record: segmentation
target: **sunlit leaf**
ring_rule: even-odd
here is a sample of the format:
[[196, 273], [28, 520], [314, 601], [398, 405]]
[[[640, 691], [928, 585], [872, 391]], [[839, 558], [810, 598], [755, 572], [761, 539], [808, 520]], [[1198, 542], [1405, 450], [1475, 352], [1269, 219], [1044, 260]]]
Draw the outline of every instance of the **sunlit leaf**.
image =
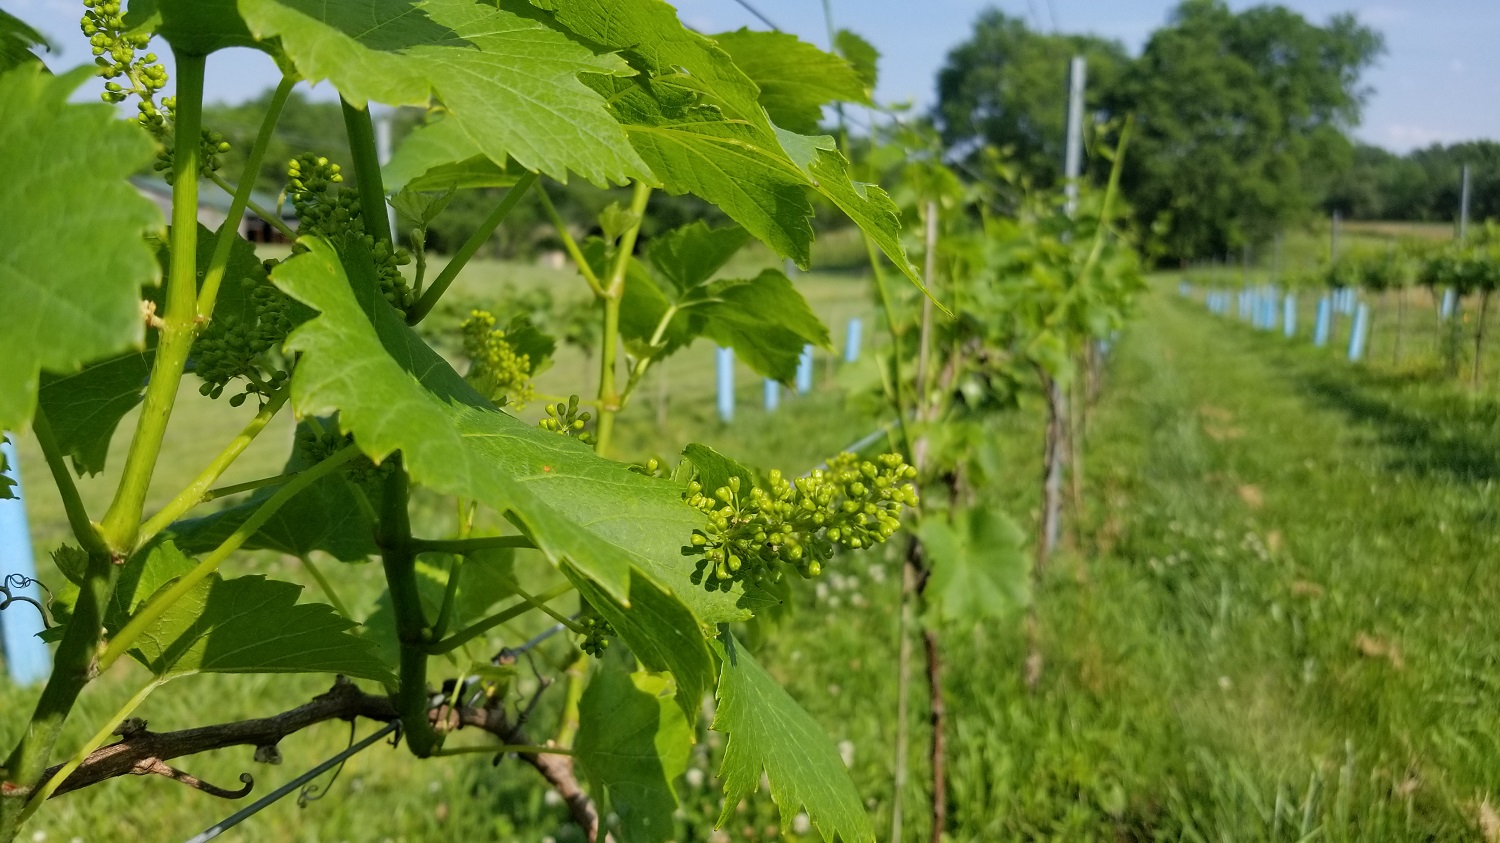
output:
[[70, 94], [92, 74], [87, 69], [54, 78], [31, 64], [0, 74], [0, 173], [0, 205], [26, 212], [11, 214], [0, 235], [0, 310], [9, 320], [0, 342], [0, 429], [17, 429], [29, 421], [37, 399], [39, 371], [72, 372], [83, 364], [143, 344], [145, 323], [141, 315], [140, 289], [157, 278], [154, 256], [142, 236], [162, 223], [160, 211], [131, 187], [126, 178], [151, 160], [155, 144], [137, 125], [116, 119], [114, 109], [101, 103], [69, 103]]
[[580, 725], [573, 748], [579, 764], [594, 786], [603, 790], [606, 807], [620, 818], [618, 835], [623, 843], [664, 843], [674, 836], [673, 814], [678, 804], [673, 783], [686, 769], [693, 738], [684, 714], [672, 703], [671, 680], [658, 674], [629, 671], [624, 658], [607, 658], [591, 678], [580, 703]]
[[923, 520], [918, 532], [931, 573], [925, 592], [935, 611], [944, 619], [969, 625], [988, 619], [1013, 617], [1031, 602], [1031, 555], [1024, 550], [1025, 535], [1012, 519], [990, 506], [981, 505], [954, 512], [952, 523], [938, 516]]
[[724, 806], [718, 821], [720, 827], [734, 816], [736, 805], [756, 792], [763, 774], [769, 781], [771, 795], [779, 809], [783, 834], [790, 828], [793, 818], [804, 810], [823, 841], [831, 843], [837, 836], [847, 843], [862, 843], [875, 840], [872, 824], [839, 753], [824, 731], [727, 631], [713, 642], [721, 661], [717, 708], [711, 728], [729, 735], [720, 772], [724, 785]]
[[843, 58], [823, 51], [787, 33], [741, 29], [712, 36], [713, 40], [732, 57], [734, 62], [759, 88], [759, 101], [776, 125], [804, 134], [816, 134], [824, 106], [839, 102], [869, 104], [869, 90], [857, 69]]
[[261, 38], [279, 37], [283, 50], [309, 82], [332, 80], [342, 97], [361, 108], [369, 101], [426, 107], [434, 96], [446, 107], [449, 117], [491, 161], [501, 164], [513, 158], [520, 166], [565, 181], [570, 170], [601, 186], [650, 175], [606, 110], [603, 100], [580, 81], [580, 75], [618, 75], [632, 72], [617, 56], [594, 54], [538, 22], [471, 0], [377, 0], [373, 3], [329, 2], [322, 0], [238, 0], [251, 29]]

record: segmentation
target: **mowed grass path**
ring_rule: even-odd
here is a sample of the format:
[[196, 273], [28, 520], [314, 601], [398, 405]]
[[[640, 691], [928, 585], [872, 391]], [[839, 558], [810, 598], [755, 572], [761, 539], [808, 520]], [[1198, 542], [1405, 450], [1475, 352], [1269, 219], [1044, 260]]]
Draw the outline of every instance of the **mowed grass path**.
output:
[[[977, 629], [945, 629], [951, 832], [956, 842], [1010, 839], [1189, 840], [1500, 840], [1500, 584], [1496, 577], [1500, 412], [1455, 384], [1420, 384], [1368, 374], [1338, 357], [1221, 321], [1163, 291], [1146, 301], [1142, 318], [1113, 352], [1105, 395], [1090, 417], [1083, 530], [1046, 576], [1038, 602], [1046, 667], [1037, 692], [1027, 692], [1021, 678], [1025, 649], [1018, 619]], [[834, 611], [823, 624], [805, 616], [773, 645], [791, 655], [799, 695], [840, 738], [857, 746], [855, 773], [888, 830], [894, 663], [894, 578], [866, 581], [858, 592], [883, 610]], [[1039, 431], [1019, 424], [999, 431], [1014, 470], [1013, 513], [1034, 513]], [[926, 840], [923, 704], [918, 703], [906, 840]], [[919, 667], [914, 699], [925, 700]]]
[[[1190, 839], [1299, 839], [1321, 828], [1321, 839], [1450, 839], [1472, 835], [1500, 791], [1500, 590], [1493, 572], [1497, 546], [1496, 449], [1500, 445], [1494, 405], [1472, 402], [1457, 385], [1425, 385], [1371, 376], [1338, 357], [1220, 321], [1187, 304], [1158, 296], [1120, 351], [1110, 395], [1093, 431], [1094, 527], [1073, 581], [1054, 581], [1060, 599], [1042, 598], [1052, 649], [1061, 653], [1051, 692], [1090, 693], [1117, 717], [1125, 773], [1147, 776], [1145, 792], [1123, 785], [1124, 808], [1105, 783], [1101, 807], [1138, 832], [1180, 831]], [[1142, 721], [1155, 721], [1138, 746], [1129, 743]]]

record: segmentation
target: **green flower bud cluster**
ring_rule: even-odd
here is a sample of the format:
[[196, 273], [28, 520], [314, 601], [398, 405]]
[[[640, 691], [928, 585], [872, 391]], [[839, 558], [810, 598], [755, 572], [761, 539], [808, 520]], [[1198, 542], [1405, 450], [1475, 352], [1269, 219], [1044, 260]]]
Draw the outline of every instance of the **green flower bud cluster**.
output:
[[264, 355], [280, 347], [293, 327], [291, 316], [291, 300], [268, 282], [247, 278], [242, 283], [249, 288], [252, 317], [244, 321], [232, 314], [214, 319], [193, 344], [194, 371], [203, 382], [199, 393], [217, 400], [231, 381], [242, 378], [248, 382], [244, 392], [231, 397], [229, 403], [237, 408], [251, 395], [265, 397], [289, 378], [288, 371], [269, 364]]
[[[153, 167], [171, 185], [175, 180], [175, 149], [172, 128], [175, 121], [174, 112], [175, 98], [163, 98], [163, 109], [150, 114], [143, 113], [139, 119], [157, 138], [159, 144], [157, 158]], [[210, 177], [222, 167], [222, 155], [230, 150], [231, 146], [221, 133], [204, 127], [201, 131], [199, 158], [200, 162], [199, 173], [205, 178]]]
[[[137, 51], [146, 48], [151, 38], [150, 33], [126, 33], [120, 0], [84, 0], [85, 12], [80, 22], [81, 31], [89, 40], [99, 75], [108, 80], [102, 97], [105, 102], [115, 104], [123, 102], [132, 94], [139, 94], [148, 105], [154, 99], [155, 94], [167, 85], [167, 72], [153, 52], [137, 58]], [[114, 81], [123, 76], [126, 84]]]
[[778, 470], [771, 470], [765, 487], [744, 488], [739, 477], [731, 477], [727, 485], [708, 493], [697, 481], [690, 484], [686, 501], [709, 517], [709, 527], [695, 531], [684, 554], [701, 556], [691, 580], [711, 590], [728, 590], [736, 582], [758, 583], [779, 581], [785, 567], [791, 567], [805, 578], [817, 577], [837, 546], [856, 550], [884, 542], [898, 530], [902, 508], [918, 506], [918, 496], [912, 482], [917, 472], [898, 454], [886, 454], [869, 463], [845, 452], [830, 460], [826, 469], [815, 470], [806, 477], [789, 480]]
[[575, 394], [570, 396], [566, 404], [560, 403], [546, 405], [547, 417], [540, 420], [539, 425], [542, 429], [568, 436], [576, 436], [584, 445], [593, 445], [596, 440], [592, 434], [585, 431], [586, 424], [592, 417], [588, 411], [579, 412], [580, 398]]
[[412, 257], [405, 249], [396, 249], [388, 239], [377, 240], [366, 234], [357, 191], [338, 187], [344, 182], [340, 167], [321, 156], [303, 154], [289, 161], [287, 195], [297, 215], [300, 232], [321, 236], [337, 245], [345, 238], [356, 237], [362, 239], [373, 255], [382, 295], [394, 306], [404, 311], [414, 303], [414, 297], [399, 267], [411, 264]]
[[[155, 53], [136, 54], [148, 46], [151, 33], [127, 33], [120, 0], [84, 0], [85, 12], [80, 22], [81, 31], [88, 37], [99, 75], [106, 79], [102, 99], [109, 104], [119, 104], [134, 96], [140, 97], [138, 122], [158, 140], [158, 159], [154, 167], [170, 184], [175, 180], [173, 131], [175, 98], [165, 96], [158, 107], [155, 96], [167, 86], [168, 74]], [[224, 137], [213, 130], [204, 129], [200, 143], [201, 174], [206, 177], [219, 169], [222, 155], [230, 150], [230, 145]]]
[[586, 601], [576, 622], [582, 627], [582, 639], [579, 646], [583, 651], [596, 658], [602, 658], [611, 640], [617, 634], [613, 627]]
[[472, 362], [466, 378], [480, 393], [492, 400], [522, 407], [536, 395], [531, 379], [532, 365], [529, 354], [519, 354], [506, 338], [506, 332], [495, 327], [496, 319], [490, 312], [476, 309], [461, 324], [464, 353]]
[[[307, 427], [299, 427], [296, 438], [296, 447], [310, 465], [321, 462], [354, 442], [352, 435], [333, 432], [317, 432]], [[389, 461], [377, 465], [364, 455], [359, 455], [346, 464], [349, 479], [362, 485], [387, 477], [393, 463]]]

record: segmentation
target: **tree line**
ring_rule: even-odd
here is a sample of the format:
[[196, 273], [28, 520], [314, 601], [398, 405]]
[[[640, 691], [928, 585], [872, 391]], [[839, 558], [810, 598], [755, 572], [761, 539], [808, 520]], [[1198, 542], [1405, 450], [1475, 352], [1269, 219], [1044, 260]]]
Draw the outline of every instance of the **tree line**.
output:
[[[1044, 185], [1057, 181], [1063, 156], [1066, 71], [1069, 57], [1082, 54], [1088, 61], [1087, 109], [1101, 122], [1133, 114], [1138, 124], [1134, 148], [1121, 179], [1125, 194], [1133, 204], [1133, 218], [1156, 259], [1175, 262], [1233, 251], [1269, 241], [1277, 232], [1316, 213], [1345, 181], [1359, 158], [1349, 136], [1371, 91], [1361, 77], [1385, 48], [1382, 36], [1348, 13], [1334, 15], [1320, 26], [1284, 6], [1262, 5], [1235, 12], [1222, 0], [1184, 0], [1148, 39], [1140, 55], [1132, 57], [1121, 43], [1088, 35], [1039, 33], [1021, 19], [992, 8], [979, 17], [970, 38], [952, 50], [938, 77], [938, 101], [932, 117], [957, 153], [989, 144], [1007, 150], [1025, 178]], [[1110, 163], [1093, 154], [1089, 170], [1097, 182]]]
[[1470, 218], [1476, 220], [1500, 217], [1500, 142], [1480, 140], [1445, 145], [1435, 144], [1400, 155], [1379, 147], [1363, 144], [1355, 146], [1351, 166], [1332, 188], [1326, 203], [1329, 210], [1337, 210], [1350, 219], [1386, 220], [1447, 221], [1457, 218], [1461, 199], [1462, 168], [1467, 164], [1470, 169]]

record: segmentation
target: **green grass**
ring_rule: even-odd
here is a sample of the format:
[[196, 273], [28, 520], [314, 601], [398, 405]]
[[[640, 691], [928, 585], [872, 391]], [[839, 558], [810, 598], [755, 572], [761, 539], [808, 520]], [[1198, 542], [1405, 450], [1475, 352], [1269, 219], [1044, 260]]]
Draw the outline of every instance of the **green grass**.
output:
[[[1500, 687], [1500, 587], [1486, 564], [1496, 556], [1499, 405], [1419, 362], [1386, 367], [1377, 314], [1374, 362], [1354, 367], [1336, 350], [1309, 347], [1310, 311], [1297, 342], [1221, 320], [1167, 291], [1164, 279], [1109, 360], [1104, 398], [1090, 413], [1084, 513], [1041, 590], [1038, 607], [1046, 664], [1040, 688], [1029, 694], [1020, 679], [1025, 647], [1018, 618], [973, 629], [943, 628], [952, 840], [1473, 840], [1483, 805], [1500, 801], [1500, 720], [1493, 702]], [[884, 841], [889, 826], [899, 565], [894, 556], [872, 553], [838, 559], [821, 581], [800, 588], [791, 611], [750, 631], [767, 664], [845, 748]], [[401, 752], [374, 749], [352, 760], [328, 798], [299, 809], [288, 799], [239, 830], [244, 840], [577, 839], [561, 807], [545, 802], [529, 770], [484, 759], [417, 763]], [[621, 419], [620, 455], [671, 454], [688, 441], [706, 441], [757, 464], [803, 470], [874, 426], [877, 419], [842, 399], [839, 384], [862, 376], [858, 367], [820, 373], [814, 394], [785, 400], [776, 417], [760, 411], [760, 383], [741, 373], [741, 413], [727, 426], [713, 414], [711, 359], [705, 347], [672, 361], [669, 424], [656, 425], [652, 384]], [[33, 825], [53, 839], [183, 838], [234, 808], [158, 779], [129, 778], [55, 801]], [[158, 730], [279, 711], [324, 688], [326, 679], [194, 677], [167, 687], [142, 712]], [[999, 420], [994, 430], [1011, 480], [983, 497], [1023, 519], [1035, 518], [1041, 415], [1033, 409]], [[195, 432], [158, 477], [163, 490], [184, 481], [236, 425], [214, 425], [197, 394], [184, 395], [181, 429]], [[338, 723], [288, 739], [282, 768], [255, 768], [261, 793], [338, 749], [349, 735]], [[919, 662], [914, 696], [912, 769], [905, 840], [925, 840], [925, 696]], [[138, 674], [116, 674], [90, 688], [63, 744], [73, 746], [132, 690]], [[808, 295], [825, 317], [870, 313], [864, 286], [849, 276], [812, 276]], [[493, 263], [456, 294], [477, 303], [500, 282], [580, 285], [566, 274]], [[22, 450], [39, 547], [64, 532], [34, 452]], [[684, 784], [683, 840], [708, 840], [717, 796], [695, 776]], [[232, 785], [251, 753], [238, 750], [180, 762], [183, 768], [217, 784]], [[727, 840], [773, 839], [774, 814], [763, 798], [733, 814]], [[9, 740], [29, 709], [31, 693], [0, 686], [0, 740]], [[271, 433], [243, 477], [275, 472], [286, 446], [286, 430]], [[362, 566], [331, 566], [334, 577], [367, 605], [376, 571]], [[259, 554], [235, 569], [302, 578], [294, 563]], [[707, 735], [693, 765], [710, 784], [717, 741]], [[580, 357], [558, 361], [559, 386], [584, 366]], [[1410, 360], [1426, 359], [1414, 332]]]

